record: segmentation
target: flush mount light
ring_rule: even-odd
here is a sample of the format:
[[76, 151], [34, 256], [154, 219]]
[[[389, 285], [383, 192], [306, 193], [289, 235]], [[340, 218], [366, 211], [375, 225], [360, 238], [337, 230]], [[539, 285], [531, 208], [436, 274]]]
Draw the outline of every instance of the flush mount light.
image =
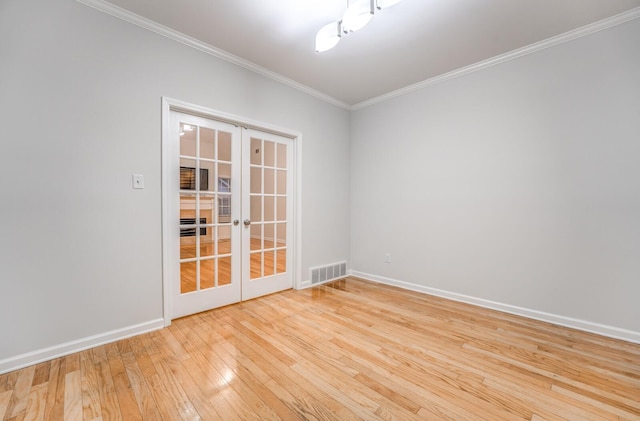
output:
[[340, 40], [342, 33], [342, 27], [341, 22], [333, 22], [325, 26], [317, 33], [316, 38], [316, 52], [323, 52], [328, 50], [336, 46]]
[[374, 16], [375, 8], [375, 0], [352, 0], [346, 10], [342, 20], [342, 25], [344, 30], [350, 32], [354, 32], [361, 29], [369, 23]]
[[346, 10], [341, 21], [331, 23], [326, 25], [316, 34], [315, 47], [316, 52], [324, 52], [336, 46], [343, 36], [361, 29], [369, 23], [373, 17], [375, 12], [387, 8], [400, 2], [402, 0], [348, 0]]

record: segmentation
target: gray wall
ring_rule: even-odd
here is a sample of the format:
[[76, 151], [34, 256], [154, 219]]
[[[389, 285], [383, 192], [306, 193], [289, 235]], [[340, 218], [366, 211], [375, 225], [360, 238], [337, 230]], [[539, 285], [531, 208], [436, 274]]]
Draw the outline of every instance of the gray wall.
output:
[[[302, 132], [303, 275], [306, 279], [310, 267], [349, 259], [349, 139], [350, 113], [288, 87], [70, 0], [0, 0], [0, 179], [0, 360], [162, 318], [161, 237], [161, 97], [165, 96]], [[145, 190], [131, 190], [131, 173], [145, 174]]]
[[[640, 19], [354, 112], [351, 140], [352, 209], [351, 268], [366, 274], [565, 317], [640, 332], [640, 56]], [[385, 252], [392, 254], [392, 263], [384, 263]]]

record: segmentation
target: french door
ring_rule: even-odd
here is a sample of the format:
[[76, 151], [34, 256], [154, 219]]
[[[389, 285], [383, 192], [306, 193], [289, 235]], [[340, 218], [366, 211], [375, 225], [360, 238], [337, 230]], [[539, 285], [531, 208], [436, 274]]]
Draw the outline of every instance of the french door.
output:
[[169, 228], [166, 253], [170, 292], [170, 318], [176, 318], [290, 288], [293, 286], [290, 221], [293, 207], [290, 198], [293, 175], [290, 169], [293, 155], [291, 139], [171, 110], [169, 144], [165, 151], [168, 155], [165, 160], [167, 215]]

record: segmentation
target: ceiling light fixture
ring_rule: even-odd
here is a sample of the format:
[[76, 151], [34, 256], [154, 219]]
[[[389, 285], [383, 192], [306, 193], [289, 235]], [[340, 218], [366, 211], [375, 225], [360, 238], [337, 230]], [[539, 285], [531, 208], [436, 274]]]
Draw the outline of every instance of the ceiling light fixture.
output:
[[375, 10], [375, 0], [351, 0], [344, 14], [342, 21], [343, 30], [350, 32], [354, 32], [360, 30], [370, 22], [373, 17]]
[[336, 46], [340, 40], [342, 33], [342, 26], [341, 22], [333, 22], [323, 27], [316, 35], [316, 52], [323, 52], [328, 50]]
[[315, 43], [315, 48], [316, 52], [323, 52], [335, 47], [343, 36], [361, 29], [369, 23], [377, 10], [385, 9], [400, 2], [402, 0], [352, 0], [347, 2], [347, 8], [341, 21], [331, 23], [326, 25], [317, 32]]

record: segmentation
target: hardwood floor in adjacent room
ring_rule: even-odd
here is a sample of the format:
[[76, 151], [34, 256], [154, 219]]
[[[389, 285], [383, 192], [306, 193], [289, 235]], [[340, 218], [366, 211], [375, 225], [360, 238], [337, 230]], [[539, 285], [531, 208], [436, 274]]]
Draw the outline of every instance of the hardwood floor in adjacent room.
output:
[[0, 420], [243, 420], [388, 420], [486, 419], [495, 420], [640, 420], [640, 346], [418, 293], [350, 278], [330, 284], [301, 291], [292, 290], [177, 320], [168, 328], [77, 353], [0, 376]]

